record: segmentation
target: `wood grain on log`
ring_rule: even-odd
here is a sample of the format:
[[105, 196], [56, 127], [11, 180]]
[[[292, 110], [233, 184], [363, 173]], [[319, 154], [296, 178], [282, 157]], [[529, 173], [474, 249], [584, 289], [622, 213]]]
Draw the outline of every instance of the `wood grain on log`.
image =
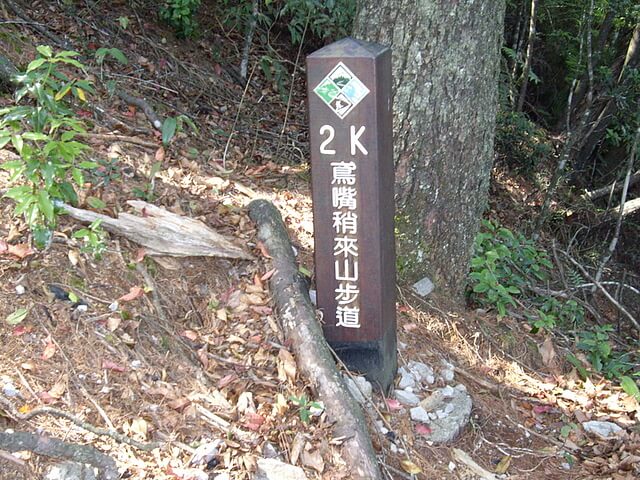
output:
[[350, 394], [337, 368], [308, 295], [307, 289], [299, 272], [286, 228], [276, 207], [266, 200], [254, 200], [249, 205], [249, 215], [258, 226], [258, 239], [262, 242], [271, 258], [275, 272], [270, 281], [280, 320], [286, 335], [291, 340], [301, 371], [313, 384], [320, 398], [324, 403], [327, 415], [334, 424], [334, 434], [343, 439], [341, 455], [349, 465], [354, 479], [382, 480], [361, 407]]

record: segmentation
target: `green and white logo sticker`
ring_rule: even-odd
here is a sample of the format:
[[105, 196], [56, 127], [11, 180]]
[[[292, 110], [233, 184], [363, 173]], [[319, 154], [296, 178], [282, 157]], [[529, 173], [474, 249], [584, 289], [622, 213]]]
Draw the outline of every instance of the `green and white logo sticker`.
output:
[[344, 119], [355, 107], [370, 91], [342, 62], [339, 62], [329, 74], [315, 87], [314, 91], [334, 112], [340, 119]]

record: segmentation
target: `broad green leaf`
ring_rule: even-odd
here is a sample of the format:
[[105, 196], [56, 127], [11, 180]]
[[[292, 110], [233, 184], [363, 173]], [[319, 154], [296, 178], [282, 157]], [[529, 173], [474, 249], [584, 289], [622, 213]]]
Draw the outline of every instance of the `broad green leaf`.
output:
[[640, 402], [640, 390], [637, 385], [635, 381], [631, 377], [627, 376], [621, 376], [620, 379], [621, 386], [624, 391], [629, 395], [635, 397], [638, 402]]
[[28, 73], [36, 69], [44, 64], [48, 60], [45, 58], [39, 58], [37, 59], [36, 59], [31, 62], [30, 63], [27, 68], [27, 73]]
[[163, 123], [162, 128], [162, 142], [165, 146], [169, 143], [175, 134], [176, 129], [177, 125], [177, 119], [174, 117], [167, 117]]
[[38, 197], [38, 204], [41, 211], [50, 222], [53, 222], [55, 217], [54, 214], [54, 208], [48, 193], [46, 190], [40, 190]]
[[49, 46], [43, 45], [39, 45], [36, 49], [43, 57], [50, 58], [52, 57], [52, 48]]
[[97, 209], [102, 209], [106, 207], [106, 203], [97, 197], [90, 196], [87, 198], [87, 202], [92, 208]]
[[75, 51], [62, 51], [56, 55], [56, 58], [71, 57], [75, 57], [80, 55], [80, 53]]
[[26, 317], [29, 312], [29, 310], [25, 308], [19, 308], [10, 315], [6, 317], [5, 322], [10, 325], [16, 325], [22, 322]]
[[127, 58], [122, 51], [116, 48], [111, 48], [109, 51], [110, 54], [123, 65], [127, 65], [128, 64], [128, 60]]
[[22, 152], [23, 147], [24, 143], [21, 135], [12, 135], [11, 140], [12, 144], [18, 153], [21, 154]]

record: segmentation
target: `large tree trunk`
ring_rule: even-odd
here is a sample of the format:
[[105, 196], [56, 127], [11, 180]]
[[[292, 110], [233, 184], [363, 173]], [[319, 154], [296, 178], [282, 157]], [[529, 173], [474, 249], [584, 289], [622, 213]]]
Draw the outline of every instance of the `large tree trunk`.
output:
[[463, 291], [473, 242], [486, 201], [493, 156], [493, 137], [497, 102], [498, 68], [505, 6], [503, 0], [474, 1], [470, 0], [382, 0], [378, 2], [363, 2], [356, 19], [355, 37], [391, 45], [393, 50], [394, 88], [394, 145], [395, 149], [398, 257], [399, 274], [404, 281], [416, 281], [428, 275], [440, 291], [456, 296]]

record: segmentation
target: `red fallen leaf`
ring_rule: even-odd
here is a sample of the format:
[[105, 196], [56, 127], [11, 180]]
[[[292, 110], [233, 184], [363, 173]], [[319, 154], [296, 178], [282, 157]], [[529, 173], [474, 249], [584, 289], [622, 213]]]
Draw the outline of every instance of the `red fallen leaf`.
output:
[[93, 113], [91, 111], [82, 109], [78, 109], [76, 112], [77, 115], [82, 118], [91, 118], [93, 117]]
[[198, 337], [198, 333], [192, 330], [185, 330], [181, 332], [180, 335], [192, 341], [196, 341]]
[[47, 360], [51, 358], [55, 354], [56, 350], [56, 345], [52, 342], [50, 338], [47, 338], [47, 343], [41, 357], [43, 360]]
[[258, 334], [249, 337], [249, 342], [258, 344], [261, 343], [262, 339], [262, 335]]
[[19, 244], [15, 245], [7, 243], [5, 240], [0, 240], [0, 255], [14, 255], [20, 259], [24, 259], [26, 257], [35, 253], [33, 249], [27, 244]]
[[110, 360], [104, 360], [103, 359], [102, 364], [101, 368], [103, 369], [110, 370], [122, 373], [126, 371], [126, 368]]
[[197, 353], [198, 358], [205, 369], [205, 371], [208, 367], [209, 363], [209, 358], [207, 352], [207, 345], [197, 350]]
[[397, 309], [399, 313], [405, 313], [409, 311], [410, 309], [406, 305], [402, 305], [397, 308]]
[[136, 286], [132, 287], [131, 286], [129, 293], [126, 294], [122, 296], [117, 300], [121, 302], [126, 302], [131, 301], [140, 297], [144, 294], [144, 290], [140, 287]]
[[12, 334], [14, 336], [20, 336], [27, 333], [31, 333], [34, 329], [32, 325], [26, 325], [28, 326], [23, 325], [19, 325], [13, 329]]
[[255, 306], [254, 305], [250, 306], [251, 310], [260, 315], [268, 315], [272, 313], [272, 308], [267, 306]]
[[554, 408], [548, 405], [535, 405], [532, 410], [536, 414], [540, 414], [547, 413], [551, 411]]
[[258, 431], [266, 419], [261, 415], [255, 413], [247, 412], [243, 425], [250, 430], [254, 431]]
[[191, 404], [191, 401], [186, 397], [182, 397], [168, 402], [167, 401], [167, 406], [172, 409], [177, 411], [181, 411], [182, 410], [187, 406]]
[[55, 403], [58, 400], [52, 396], [47, 392], [46, 391], [42, 391], [37, 393], [38, 398], [44, 403], [47, 404]]
[[223, 377], [218, 381], [217, 386], [219, 388], [223, 388], [231, 383], [236, 380], [237, 380], [237, 375], [233, 373], [232, 373]]
[[425, 436], [431, 435], [432, 431], [430, 427], [425, 424], [420, 423], [416, 424], [415, 429], [416, 433], [422, 435], [427, 435]]
[[399, 410], [403, 408], [399, 401], [396, 399], [387, 398], [386, 400], [387, 406], [390, 411], [395, 411]]
[[272, 258], [269, 254], [267, 250], [265, 245], [260, 241], [258, 241], [256, 245], [256, 246], [260, 251], [263, 257], [268, 258]]
[[136, 113], [136, 107], [134, 106], [129, 106], [127, 112], [124, 113], [125, 116], [131, 117], [135, 117]]
[[270, 279], [277, 270], [275, 268], [268, 271], [263, 275], [259, 278], [263, 281]]
[[145, 249], [141, 248], [140, 248], [136, 250], [135, 255], [133, 261], [136, 263], [141, 263], [144, 258], [146, 254], [146, 253]]
[[403, 325], [403, 329], [408, 332], [410, 332], [417, 329], [418, 327], [419, 326], [415, 323], [409, 323]]

